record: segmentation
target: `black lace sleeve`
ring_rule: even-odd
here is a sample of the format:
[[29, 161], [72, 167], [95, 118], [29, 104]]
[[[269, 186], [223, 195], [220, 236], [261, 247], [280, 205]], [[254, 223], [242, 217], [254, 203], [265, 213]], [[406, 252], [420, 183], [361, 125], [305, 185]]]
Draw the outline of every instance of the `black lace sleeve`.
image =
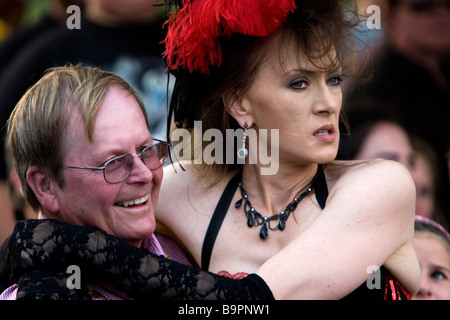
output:
[[69, 265], [76, 265], [80, 267], [81, 272], [100, 279], [113, 285], [132, 297], [138, 299], [154, 298], [161, 299], [190, 299], [197, 300], [238, 299], [252, 300], [259, 299], [273, 299], [273, 295], [264, 281], [257, 274], [252, 274], [241, 280], [232, 279], [178, 263], [150, 253], [146, 250], [134, 247], [116, 238], [97, 228], [68, 225], [54, 220], [26, 220], [18, 222], [11, 237], [3, 244], [1, 249], [0, 276], [11, 283], [17, 282], [22, 275], [38, 270], [52, 271], [56, 273], [64, 272]]
[[18, 290], [16, 299], [19, 300], [92, 300], [84, 287], [77, 289], [67, 287], [67, 281], [70, 276], [66, 273], [56, 273], [53, 271], [45, 271], [37, 270], [23, 275], [19, 280], [17, 284]]

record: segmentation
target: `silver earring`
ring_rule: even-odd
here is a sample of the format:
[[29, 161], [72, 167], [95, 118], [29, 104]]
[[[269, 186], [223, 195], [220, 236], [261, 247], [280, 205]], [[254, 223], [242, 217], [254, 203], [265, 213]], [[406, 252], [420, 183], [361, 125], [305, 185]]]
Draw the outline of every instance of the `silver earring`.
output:
[[246, 122], [244, 125], [244, 132], [242, 142], [242, 148], [239, 149], [237, 153], [237, 156], [241, 159], [245, 159], [248, 155], [248, 150], [246, 149], [247, 131], [248, 131], [247, 128], [248, 126]]

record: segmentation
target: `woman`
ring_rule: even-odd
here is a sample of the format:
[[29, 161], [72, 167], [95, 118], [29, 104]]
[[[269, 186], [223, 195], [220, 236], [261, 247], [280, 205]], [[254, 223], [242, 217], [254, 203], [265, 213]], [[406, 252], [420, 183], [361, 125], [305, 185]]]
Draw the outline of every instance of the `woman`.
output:
[[[216, 273], [236, 275], [280, 269], [276, 282], [295, 275], [304, 286], [292, 281], [292, 286], [267, 281], [276, 298], [340, 298], [352, 291], [368, 278], [367, 268], [372, 265], [400, 268], [391, 270], [412, 293], [416, 290], [418, 269], [412, 246], [414, 207], [414, 186], [409, 173], [401, 165], [386, 161], [334, 162], [339, 142], [339, 121], [342, 98], [340, 84], [350, 62], [346, 60], [345, 40], [349, 30], [338, 1], [284, 1], [269, 4], [265, 1], [254, 1], [260, 10], [244, 8], [225, 8], [219, 4], [207, 7], [207, 1], [183, 1], [184, 6], [170, 23], [165, 45], [168, 65], [177, 77], [171, 105], [177, 127], [190, 130], [192, 148], [198, 148], [194, 120], [202, 120], [202, 134], [212, 128], [219, 128], [225, 137], [227, 129], [253, 130], [261, 143], [263, 129], [279, 131], [278, 173], [269, 175], [261, 174], [264, 166], [258, 154], [252, 154], [252, 146], [246, 146], [249, 153], [243, 165], [227, 164], [225, 148], [220, 163], [206, 164], [182, 163], [186, 171], [176, 174], [166, 171], [156, 215], [159, 226], [180, 241], [200, 266]], [[273, 150], [273, 139], [265, 139], [258, 147]], [[259, 18], [279, 22], [274, 28], [258, 23]], [[219, 201], [229, 181], [233, 184], [224, 194], [228, 195], [226, 205]], [[213, 34], [216, 29], [224, 30], [220, 37]], [[241, 143], [233, 150], [239, 157]], [[297, 204], [294, 199], [301, 195], [305, 197]], [[233, 15], [232, 9], [242, 13], [239, 17]], [[292, 207], [288, 212], [282, 213], [287, 206]], [[203, 151], [207, 150], [208, 143], [204, 142]], [[263, 17], [269, 11], [272, 18]], [[240, 5], [236, 0], [230, 7]], [[221, 19], [215, 19], [217, 11]], [[211, 31], [201, 33], [202, 28]]]
[[414, 246], [418, 256], [421, 269], [421, 283], [419, 292], [414, 297], [415, 300], [450, 300], [450, 236], [447, 230], [433, 220], [422, 216], [417, 216], [415, 220], [415, 227]]
[[[252, 275], [245, 277], [247, 288], [257, 283], [254, 272], [261, 277], [276, 299], [306, 299], [375, 298], [395, 299], [405, 298], [417, 291], [419, 279], [418, 263], [412, 246], [414, 207], [414, 186], [408, 171], [394, 162], [383, 161], [342, 163], [332, 161], [336, 155], [339, 135], [338, 126], [342, 98], [340, 86], [343, 63], [337, 58], [342, 55], [343, 13], [337, 1], [282, 1], [276, 2], [254, 1], [252, 6], [239, 7], [240, 1], [196, 1], [183, 1], [184, 7], [177, 12], [176, 20], [171, 23], [166, 41], [168, 64], [177, 77], [171, 106], [178, 127], [194, 131], [194, 120], [202, 120], [202, 129], [221, 128], [224, 133], [230, 128], [250, 129], [261, 139], [262, 129], [279, 130], [278, 172], [271, 175], [260, 175], [261, 157], [254, 163], [224, 165], [217, 163], [208, 166], [183, 163], [187, 171], [175, 175], [167, 171], [157, 210], [158, 228], [180, 240], [196, 262], [211, 271], [226, 274]], [[125, 265], [122, 271], [129, 281], [140, 282], [134, 288], [145, 292], [150, 284], [141, 273]], [[380, 268], [381, 286], [373, 291], [365, 284], [375, 266]], [[242, 145], [234, 153], [241, 157], [255, 157], [250, 146]], [[226, 214], [221, 225], [212, 216], [218, 202], [218, 211]], [[90, 260], [82, 255], [83, 263], [95, 268], [102, 261]], [[183, 286], [199, 288], [196, 282], [187, 282]], [[118, 268], [123, 265], [115, 260], [107, 260]], [[205, 234], [213, 235], [207, 241], [207, 245], [203, 245]], [[276, 140], [262, 140], [272, 147]], [[223, 37], [213, 38], [218, 28]], [[198, 29], [191, 21], [199, 21]], [[95, 237], [107, 238], [103, 233]], [[109, 258], [121, 252], [115, 251]], [[248, 226], [259, 226], [256, 230]], [[182, 282], [185, 277], [176, 278]]]
[[416, 215], [427, 217], [435, 221], [448, 230], [448, 222], [445, 214], [437, 198], [437, 191], [441, 188], [444, 176], [439, 169], [437, 155], [428, 143], [416, 135], [413, 139], [413, 143], [416, 155], [415, 160], [415, 170], [414, 179], [416, 183], [417, 196], [416, 197]]

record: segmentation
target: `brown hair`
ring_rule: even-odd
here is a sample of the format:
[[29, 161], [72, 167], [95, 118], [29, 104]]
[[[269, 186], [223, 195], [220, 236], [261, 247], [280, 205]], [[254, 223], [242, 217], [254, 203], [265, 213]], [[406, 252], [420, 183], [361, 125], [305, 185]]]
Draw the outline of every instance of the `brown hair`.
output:
[[422, 232], [426, 232], [437, 235], [438, 236], [443, 239], [446, 244], [447, 251], [449, 251], [450, 253], [450, 235], [446, 229], [441, 225], [435, 221], [431, 219], [424, 217], [420, 216], [416, 216], [415, 219], [414, 227], [415, 233]]
[[[289, 45], [296, 44], [311, 61], [327, 59], [325, 65], [332, 69], [340, 64], [348, 73], [353, 63], [347, 63], [347, 59], [352, 57], [348, 39], [352, 39], [352, 31], [357, 22], [346, 18], [345, 10], [337, 0], [296, 0], [297, 8], [288, 18], [281, 28], [274, 33], [266, 37], [253, 37], [235, 34], [230, 37], [224, 36], [221, 40], [221, 47], [223, 51], [223, 61], [221, 67], [211, 67], [209, 75], [179, 69], [174, 71], [176, 81], [172, 97], [169, 116], [173, 113], [176, 127], [188, 129], [191, 135], [191, 148], [195, 149], [194, 142], [200, 140], [194, 138], [194, 120], [202, 121], [202, 133], [211, 128], [219, 129], [225, 138], [227, 129], [236, 129], [240, 127], [228, 113], [223, 102], [224, 97], [231, 94], [236, 100], [247, 91], [255, 77], [259, 67], [266, 57], [266, 51], [269, 41], [274, 37], [279, 36], [280, 59]], [[224, 146], [223, 159], [223, 164], [204, 164], [197, 166], [199, 178], [208, 177], [213, 184], [225, 174], [237, 168], [237, 164], [226, 164], [226, 155]], [[331, 62], [329, 54], [335, 49], [336, 56]], [[210, 142], [202, 142], [204, 149]]]
[[53, 68], [48, 70], [45, 75], [24, 94], [13, 111], [8, 122], [7, 142], [12, 151], [17, 172], [21, 182], [24, 195], [26, 199], [35, 210], [39, 209], [40, 205], [32, 190], [27, 184], [26, 178], [27, 170], [32, 166], [38, 166], [44, 170], [63, 187], [64, 181], [61, 171], [64, 156], [63, 139], [69, 117], [72, 112], [80, 112], [85, 126], [85, 132], [90, 142], [92, 140], [95, 118], [99, 108], [110, 86], [117, 84], [132, 94], [140, 106], [148, 124], [147, 116], [144, 105], [136, 91], [125, 81], [116, 75], [99, 69], [77, 65]]

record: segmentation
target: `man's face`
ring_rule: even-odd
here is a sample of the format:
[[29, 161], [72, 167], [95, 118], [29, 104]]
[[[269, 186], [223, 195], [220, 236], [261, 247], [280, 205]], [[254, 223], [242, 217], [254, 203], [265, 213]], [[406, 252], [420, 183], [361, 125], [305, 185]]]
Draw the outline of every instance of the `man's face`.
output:
[[[112, 184], [105, 181], [102, 171], [83, 169], [64, 168], [65, 185], [56, 187], [57, 205], [49, 215], [64, 222], [80, 225], [96, 226], [132, 244], [139, 246], [142, 240], [154, 233], [155, 223], [154, 212], [157, 202], [163, 174], [162, 168], [151, 170], [143, 163], [140, 157], [135, 157], [129, 176], [124, 181]], [[88, 140], [80, 114], [75, 114], [70, 118], [64, 141], [64, 145], [66, 152], [63, 162], [64, 166], [101, 167], [109, 160], [123, 154], [137, 154], [144, 146], [148, 146], [154, 143], [143, 114], [135, 98], [119, 86], [111, 86], [108, 91], [95, 119], [92, 143]], [[124, 206], [123, 203], [135, 200], [138, 204]]]

